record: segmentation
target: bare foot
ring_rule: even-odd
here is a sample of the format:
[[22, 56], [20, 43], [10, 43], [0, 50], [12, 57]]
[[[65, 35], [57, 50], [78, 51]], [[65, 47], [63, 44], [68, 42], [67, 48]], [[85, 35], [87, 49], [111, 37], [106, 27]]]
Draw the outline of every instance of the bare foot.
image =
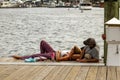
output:
[[21, 59], [21, 56], [15, 55], [11, 56], [15, 59]]

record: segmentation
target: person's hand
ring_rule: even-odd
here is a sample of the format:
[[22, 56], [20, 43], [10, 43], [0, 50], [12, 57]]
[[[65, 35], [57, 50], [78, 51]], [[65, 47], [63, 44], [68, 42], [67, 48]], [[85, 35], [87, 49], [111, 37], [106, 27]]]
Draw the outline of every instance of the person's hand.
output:
[[86, 63], [88, 61], [85, 59], [76, 59], [77, 62], [81, 62]]
[[80, 62], [87, 62], [87, 60], [85, 59], [81, 59]]

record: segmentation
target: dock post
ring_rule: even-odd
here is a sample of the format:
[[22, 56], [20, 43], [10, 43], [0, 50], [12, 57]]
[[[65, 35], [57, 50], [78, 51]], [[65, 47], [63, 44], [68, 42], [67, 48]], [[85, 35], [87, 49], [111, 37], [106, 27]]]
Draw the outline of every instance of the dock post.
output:
[[[117, 17], [115, 18], [119, 19], [119, 0], [104, 0], [104, 23], [106, 22], [114, 17]], [[106, 66], [107, 56], [107, 51], [108, 45], [105, 39], [104, 42], [104, 62]], [[105, 23], [104, 26], [104, 33], [106, 36], [106, 30]]]

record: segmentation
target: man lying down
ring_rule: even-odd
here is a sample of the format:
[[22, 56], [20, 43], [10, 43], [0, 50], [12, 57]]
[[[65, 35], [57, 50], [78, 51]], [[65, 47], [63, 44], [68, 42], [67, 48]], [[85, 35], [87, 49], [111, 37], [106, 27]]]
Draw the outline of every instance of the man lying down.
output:
[[[56, 61], [69, 61], [74, 60], [78, 62], [99, 62], [99, 48], [96, 44], [96, 42], [94, 38], [88, 38], [87, 40], [83, 41], [83, 42], [85, 46], [84, 46], [81, 48], [80, 48], [76, 46], [75, 46], [69, 51], [55, 51], [46, 41], [42, 40], [40, 44], [40, 53], [36, 54], [23, 56], [13, 55], [12, 57], [16, 59], [19, 59], [24, 60], [28, 62], [32, 62], [41, 61], [48, 59]], [[37, 56], [37, 60], [36, 58]]]

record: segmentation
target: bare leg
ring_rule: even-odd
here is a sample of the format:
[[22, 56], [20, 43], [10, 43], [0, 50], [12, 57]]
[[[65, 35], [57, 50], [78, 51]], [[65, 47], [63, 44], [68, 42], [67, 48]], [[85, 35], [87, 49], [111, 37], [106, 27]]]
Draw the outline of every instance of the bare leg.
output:
[[48, 53], [44, 54], [38, 53], [39, 54], [35, 54], [26, 56], [15, 56], [17, 55], [12, 56], [13, 58], [18, 59], [24, 60], [25, 59], [32, 57], [32, 58], [37, 57], [41, 57], [41, 56], [45, 57], [49, 59], [51, 59], [51, 57], [52, 53]]
[[51, 55], [56, 52], [53, 50], [53, 49], [46, 41], [42, 40], [40, 44], [40, 47], [41, 53], [31, 55], [25, 56], [12, 56], [13, 58], [18, 59], [22, 59], [23, 60], [27, 58], [34, 57], [32, 58], [37, 57], [43, 56], [49, 59], [51, 59]]

